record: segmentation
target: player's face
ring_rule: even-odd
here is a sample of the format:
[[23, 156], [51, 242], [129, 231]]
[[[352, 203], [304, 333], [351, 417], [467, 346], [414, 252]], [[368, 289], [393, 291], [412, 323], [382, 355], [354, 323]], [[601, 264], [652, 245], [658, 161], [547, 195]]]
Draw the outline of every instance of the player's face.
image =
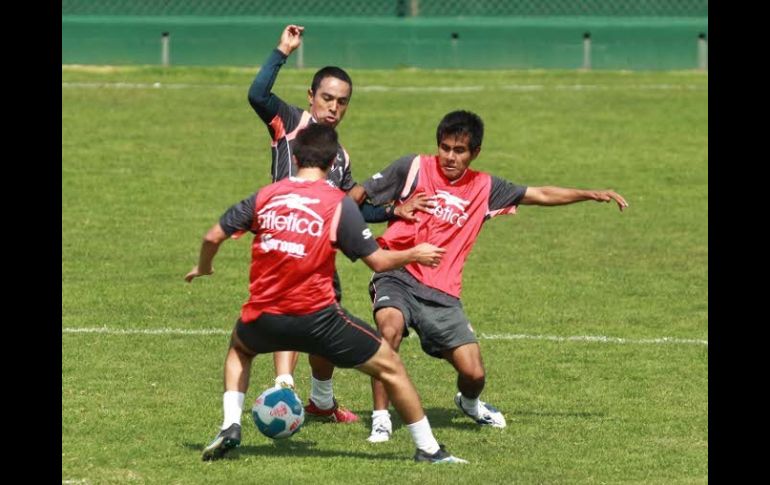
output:
[[470, 135], [465, 134], [461, 135], [450, 135], [444, 136], [438, 146], [438, 153], [441, 171], [448, 180], [455, 180], [461, 177], [470, 164], [478, 155], [480, 151], [480, 147], [472, 151], [469, 148]]
[[323, 124], [336, 127], [344, 116], [347, 109], [350, 98], [351, 89], [350, 84], [334, 77], [328, 76], [323, 79], [320, 84], [315, 93], [309, 91], [308, 95], [311, 113], [317, 122]]

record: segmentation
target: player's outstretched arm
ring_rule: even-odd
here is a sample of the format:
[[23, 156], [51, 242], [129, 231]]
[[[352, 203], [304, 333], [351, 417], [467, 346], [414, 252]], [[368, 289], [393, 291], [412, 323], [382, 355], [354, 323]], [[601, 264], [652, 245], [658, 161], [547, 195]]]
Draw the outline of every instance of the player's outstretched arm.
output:
[[201, 246], [198, 264], [192, 268], [185, 277], [185, 281], [190, 282], [197, 277], [213, 274], [214, 270], [212, 264], [215, 256], [222, 242], [226, 240], [227, 236], [218, 222], [210, 229], [204, 237]]
[[437, 267], [443, 257], [445, 250], [428, 243], [422, 243], [412, 248], [400, 251], [379, 249], [370, 255], [360, 259], [375, 272], [384, 272], [399, 268], [414, 262], [431, 267]]
[[544, 186], [540, 187], [528, 187], [520, 203], [524, 205], [534, 205], [549, 206], [564, 205], [589, 200], [604, 202], [615, 201], [621, 212], [629, 206], [623, 197], [612, 190], [588, 190], [550, 186]]
[[285, 27], [281, 35], [277, 48], [279, 50], [287, 56], [288, 56], [301, 45], [301, 37], [305, 27], [291, 24]]

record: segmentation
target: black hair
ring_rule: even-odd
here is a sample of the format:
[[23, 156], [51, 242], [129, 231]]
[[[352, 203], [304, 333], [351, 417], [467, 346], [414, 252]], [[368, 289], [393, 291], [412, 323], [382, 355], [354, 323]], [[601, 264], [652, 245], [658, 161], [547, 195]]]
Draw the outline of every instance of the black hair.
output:
[[469, 150], [474, 151], [481, 146], [484, 132], [484, 124], [480, 117], [474, 113], [462, 110], [451, 112], [444, 116], [438, 126], [436, 131], [437, 145], [440, 145], [442, 140], [447, 136], [469, 135]]
[[297, 163], [300, 168], [306, 168], [315, 167], [327, 170], [336, 157], [338, 148], [338, 136], [336, 131], [330, 126], [314, 123], [301, 130], [294, 141], [293, 148], [293, 152], [297, 159]]
[[341, 68], [334, 66], [326, 66], [316, 72], [313, 78], [310, 90], [314, 95], [325, 77], [334, 77], [349, 84], [350, 88], [350, 97], [352, 97], [353, 84], [349, 75]]

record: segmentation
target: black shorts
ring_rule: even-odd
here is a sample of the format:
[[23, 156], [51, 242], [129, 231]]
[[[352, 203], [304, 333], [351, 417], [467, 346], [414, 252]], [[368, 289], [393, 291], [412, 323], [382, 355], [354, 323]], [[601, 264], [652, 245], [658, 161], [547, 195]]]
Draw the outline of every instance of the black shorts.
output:
[[247, 348], [258, 354], [289, 350], [322, 356], [338, 367], [347, 368], [361, 365], [370, 359], [379, 349], [381, 342], [380, 334], [370, 326], [335, 303], [314, 313], [303, 315], [281, 315], [264, 313], [254, 321], [244, 323], [240, 319], [236, 322], [235, 331], [238, 337]]
[[436, 358], [443, 358], [444, 352], [466, 344], [478, 343], [475, 333], [468, 320], [460, 303], [450, 306], [417, 297], [407, 284], [401, 280], [392, 276], [385, 275], [378, 277], [370, 282], [369, 290], [373, 305], [373, 315], [383, 308], [396, 308], [402, 313], [405, 323], [403, 335], [408, 336], [408, 327], [413, 328], [419, 336], [422, 348], [425, 353]]

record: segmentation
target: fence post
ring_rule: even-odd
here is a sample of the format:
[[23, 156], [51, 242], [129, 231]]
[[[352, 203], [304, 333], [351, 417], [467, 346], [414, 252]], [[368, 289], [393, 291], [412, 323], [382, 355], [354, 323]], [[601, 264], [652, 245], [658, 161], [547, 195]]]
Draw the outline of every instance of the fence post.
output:
[[707, 41], [705, 33], [700, 33], [698, 36], [698, 69], [703, 70], [708, 70], [708, 48]]
[[591, 70], [591, 36], [590, 32], [585, 32], [583, 35], [583, 63], [582, 68], [585, 70]]
[[419, 0], [410, 0], [410, 15], [411, 17], [415, 17], [419, 16]]
[[297, 50], [297, 57], [296, 55], [297, 62], [296, 66], [299, 70], [304, 68], [304, 42], [301, 42], [298, 47]]
[[169, 32], [163, 32], [161, 39], [161, 62], [164, 67], [168, 67], [170, 64], [170, 41]]
[[453, 31], [450, 35], [451, 41], [452, 63], [452, 67], [456, 69], [460, 67], [458, 59], [458, 45], [459, 33]]

